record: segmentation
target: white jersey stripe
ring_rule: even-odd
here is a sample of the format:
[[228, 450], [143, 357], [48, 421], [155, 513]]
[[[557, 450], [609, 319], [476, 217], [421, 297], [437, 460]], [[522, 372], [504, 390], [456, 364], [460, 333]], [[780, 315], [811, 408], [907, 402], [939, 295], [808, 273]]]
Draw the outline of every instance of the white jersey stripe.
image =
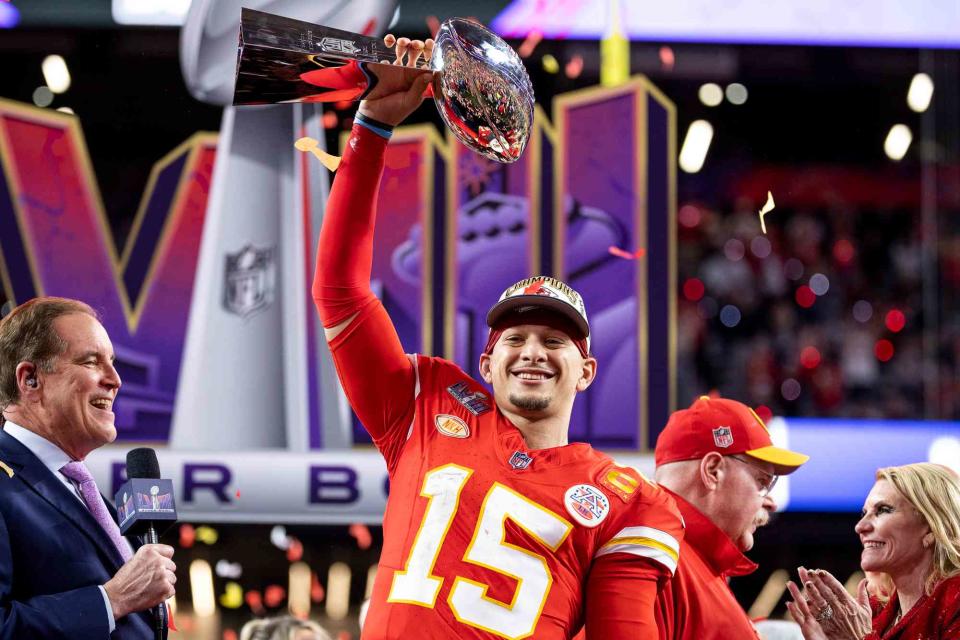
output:
[[626, 553], [650, 559], [662, 565], [669, 571], [671, 576], [675, 573], [677, 566], [677, 559], [662, 550], [635, 544], [607, 544], [597, 552], [596, 557], [616, 553]]
[[655, 528], [643, 526], [637, 526], [633, 527], [627, 527], [621, 530], [605, 544], [615, 544], [620, 538], [649, 538], [671, 549], [677, 554], [679, 554], [680, 548], [679, 542], [671, 535], [661, 530]]

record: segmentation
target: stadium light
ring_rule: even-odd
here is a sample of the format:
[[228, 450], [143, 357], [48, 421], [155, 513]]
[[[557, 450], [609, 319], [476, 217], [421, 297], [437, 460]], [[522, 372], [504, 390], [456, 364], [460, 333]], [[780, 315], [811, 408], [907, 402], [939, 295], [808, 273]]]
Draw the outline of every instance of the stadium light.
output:
[[71, 82], [71, 77], [66, 62], [62, 56], [54, 54], [55, 55], [48, 55], [43, 61], [41, 67], [46, 85], [54, 94], [61, 94], [65, 92], [69, 89]]
[[305, 562], [296, 562], [290, 566], [289, 571], [288, 590], [289, 610], [292, 615], [304, 619], [309, 616], [311, 605], [311, 587], [312, 571]]
[[343, 562], [335, 562], [329, 567], [327, 586], [326, 609], [327, 616], [333, 620], [342, 620], [347, 616], [349, 609], [349, 603], [351, 576], [350, 568]]
[[712, 107], [716, 107], [722, 102], [724, 95], [722, 88], [717, 83], [705, 83], [698, 89], [698, 96], [700, 100], [705, 106]]
[[194, 613], [199, 617], [208, 617], [214, 615], [216, 610], [213, 577], [213, 573], [210, 565], [207, 561], [198, 559], [191, 562], [189, 571]]
[[900, 161], [905, 155], [912, 141], [912, 132], [905, 124], [895, 124], [890, 129], [884, 143], [884, 151], [889, 158], [895, 161]]
[[737, 105], [742, 105], [748, 100], [748, 92], [746, 87], [740, 83], [731, 83], [726, 88], [725, 92], [727, 100], [732, 104]]
[[697, 173], [703, 166], [713, 135], [713, 126], [705, 120], [695, 120], [690, 126], [684, 140], [679, 157], [679, 164], [682, 170], [688, 173]]
[[927, 73], [918, 73], [913, 76], [908, 90], [907, 101], [908, 105], [914, 112], [921, 113], [927, 110], [931, 101], [934, 89], [934, 84], [932, 79]]
[[190, 0], [112, 0], [112, 17], [117, 24], [132, 25], [182, 26], [190, 6]]

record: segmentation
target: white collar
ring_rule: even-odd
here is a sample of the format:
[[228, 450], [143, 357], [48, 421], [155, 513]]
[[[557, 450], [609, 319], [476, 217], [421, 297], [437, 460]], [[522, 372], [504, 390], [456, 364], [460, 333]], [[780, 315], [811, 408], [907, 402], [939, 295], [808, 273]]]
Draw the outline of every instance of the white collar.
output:
[[30, 450], [47, 468], [56, 474], [65, 465], [74, 460], [56, 445], [36, 433], [13, 422], [6, 420], [3, 426], [3, 430]]

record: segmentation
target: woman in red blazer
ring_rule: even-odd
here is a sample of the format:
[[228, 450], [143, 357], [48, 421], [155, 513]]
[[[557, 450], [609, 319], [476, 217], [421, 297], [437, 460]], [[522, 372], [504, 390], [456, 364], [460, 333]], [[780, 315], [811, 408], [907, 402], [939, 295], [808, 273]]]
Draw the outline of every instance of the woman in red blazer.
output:
[[825, 571], [799, 571], [806, 590], [803, 594], [793, 582], [788, 585], [794, 600], [786, 606], [800, 625], [806, 640], [960, 640], [960, 477], [950, 469], [937, 464], [920, 463], [882, 469], [876, 473], [876, 482], [866, 500], [863, 515], [855, 528], [864, 546], [860, 565], [865, 572], [885, 574], [894, 588], [887, 598], [880, 589], [868, 596], [867, 579], [859, 583], [857, 599], [852, 598], [837, 580]]

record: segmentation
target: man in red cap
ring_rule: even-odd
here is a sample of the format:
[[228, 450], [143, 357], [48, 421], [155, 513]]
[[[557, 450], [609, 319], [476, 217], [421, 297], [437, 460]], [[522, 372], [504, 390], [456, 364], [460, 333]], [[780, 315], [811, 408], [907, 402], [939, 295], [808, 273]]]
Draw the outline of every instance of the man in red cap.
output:
[[657, 590], [673, 573], [683, 532], [679, 513], [664, 491], [585, 444], [567, 442], [573, 399], [593, 382], [598, 364], [589, 351], [589, 324], [580, 294], [551, 276], [529, 278], [509, 287], [489, 312], [490, 337], [478, 364], [481, 378], [493, 387], [492, 399], [486, 388], [452, 363], [439, 358], [405, 354], [385, 308], [370, 290], [375, 206], [390, 131], [418, 106], [427, 81], [422, 79], [380, 98], [362, 102], [328, 201], [320, 237], [313, 293], [341, 382], [352, 406], [386, 460], [391, 487], [384, 519], [384, 542], [363, 639], [514, 639], [568, 640], [585, 624], [594, 638], [652, 640], [659, 638], [654, 612]]
[[728, 585], [728, 578], [752, 573], [758, 566], [742, 555], [753, 546], [755, 529], [767, 522], [776, 505], [770, 493], [779, 476], [794, 472], [808, 460], [808, 456], [773, 446], [768, 428], [752, 409], [734, 400], [702, 396], [687, 409], [675, 412], [658, 438], [655, 453], [657, 483], [673, 495], [686, 524], [686, 530], [677, 571], [658, 596], [657, 619], [662, 638], [674, 640], [740, 640], [760, 637], [751, 621], [735, 599]]

